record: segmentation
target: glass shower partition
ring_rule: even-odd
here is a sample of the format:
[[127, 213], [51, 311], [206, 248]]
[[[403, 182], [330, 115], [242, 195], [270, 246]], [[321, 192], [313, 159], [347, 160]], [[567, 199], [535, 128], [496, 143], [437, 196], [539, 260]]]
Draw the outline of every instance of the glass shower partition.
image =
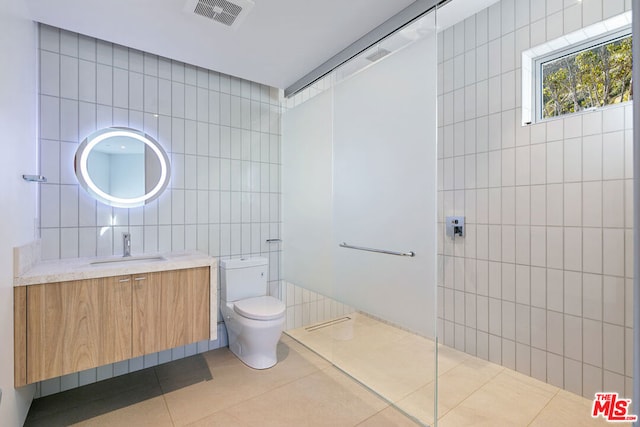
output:
[[368, 65], [352, 75], [348, 66], [334, 73], [330, 87], [310, 99], [287, 110], [283, 117], [283, 259], [284, 295], [289, 309], [286, 332], [422, 424], [431, 426], [435, 420], [436, 355], [437, 205], [437, 82], [435, 16], [432, 12], [359, 58]]

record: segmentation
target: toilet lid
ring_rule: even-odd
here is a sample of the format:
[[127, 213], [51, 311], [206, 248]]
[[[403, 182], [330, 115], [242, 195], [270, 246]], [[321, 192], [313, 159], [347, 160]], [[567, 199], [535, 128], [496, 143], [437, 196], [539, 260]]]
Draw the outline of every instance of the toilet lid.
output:
[[270, 296], [261, 296], [238, 301], [234, 303], [234, 311], [242, 316], [252, 319], [259, 320], [271, 320], [282, 316], [286, 307], [282, 301]]

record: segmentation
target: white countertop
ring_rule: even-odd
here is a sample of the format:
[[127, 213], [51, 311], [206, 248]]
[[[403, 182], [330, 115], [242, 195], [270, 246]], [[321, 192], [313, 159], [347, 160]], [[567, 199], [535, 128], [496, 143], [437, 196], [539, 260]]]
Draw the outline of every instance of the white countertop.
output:
[[[99, 258], [80, 258], [43, 261], [37, 262], [32, 266], [14, 277], [14, 286], [20, 286], [78, 280], [154, 272], [209, 266], [213, 268], [217, 268], [217, 262], [215, 258], [206, 254], [195, 251], [185, 252], [155, 253], [147, 253], [132, 256], [130, 261], [124, 261], [123, 257], [119, 256]], [[136, 258], [162, 257], [162, 260], [136, 259]], [[113, 260], [113, 263], [107, 263], [91, 264], [91, 262]]]

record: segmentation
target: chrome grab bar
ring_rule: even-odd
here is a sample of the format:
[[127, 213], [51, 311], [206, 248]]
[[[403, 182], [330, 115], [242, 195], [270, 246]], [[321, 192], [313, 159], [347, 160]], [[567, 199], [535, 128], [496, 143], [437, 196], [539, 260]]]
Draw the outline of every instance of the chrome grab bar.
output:
[[338, 245], [341, 247], [353, 249], [372, 252], [401, 256], [414, 257], [415, 255], [414, 251], [405, 252], [401, 252], [379, 249], [363, 247], [350, 245], [344, 242]]

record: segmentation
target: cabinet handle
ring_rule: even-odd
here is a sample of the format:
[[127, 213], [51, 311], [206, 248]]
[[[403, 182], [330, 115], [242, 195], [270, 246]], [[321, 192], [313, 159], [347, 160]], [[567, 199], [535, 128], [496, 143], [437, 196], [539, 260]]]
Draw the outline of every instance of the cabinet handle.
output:
[[146, 277], [137, 277], [133, 279], [136, 281], [146, 280]]
[[130, 280], [130, 278], [123, 278], [125, 279], [120, 279], [119, 281], [120, 283], [129, 282]]

